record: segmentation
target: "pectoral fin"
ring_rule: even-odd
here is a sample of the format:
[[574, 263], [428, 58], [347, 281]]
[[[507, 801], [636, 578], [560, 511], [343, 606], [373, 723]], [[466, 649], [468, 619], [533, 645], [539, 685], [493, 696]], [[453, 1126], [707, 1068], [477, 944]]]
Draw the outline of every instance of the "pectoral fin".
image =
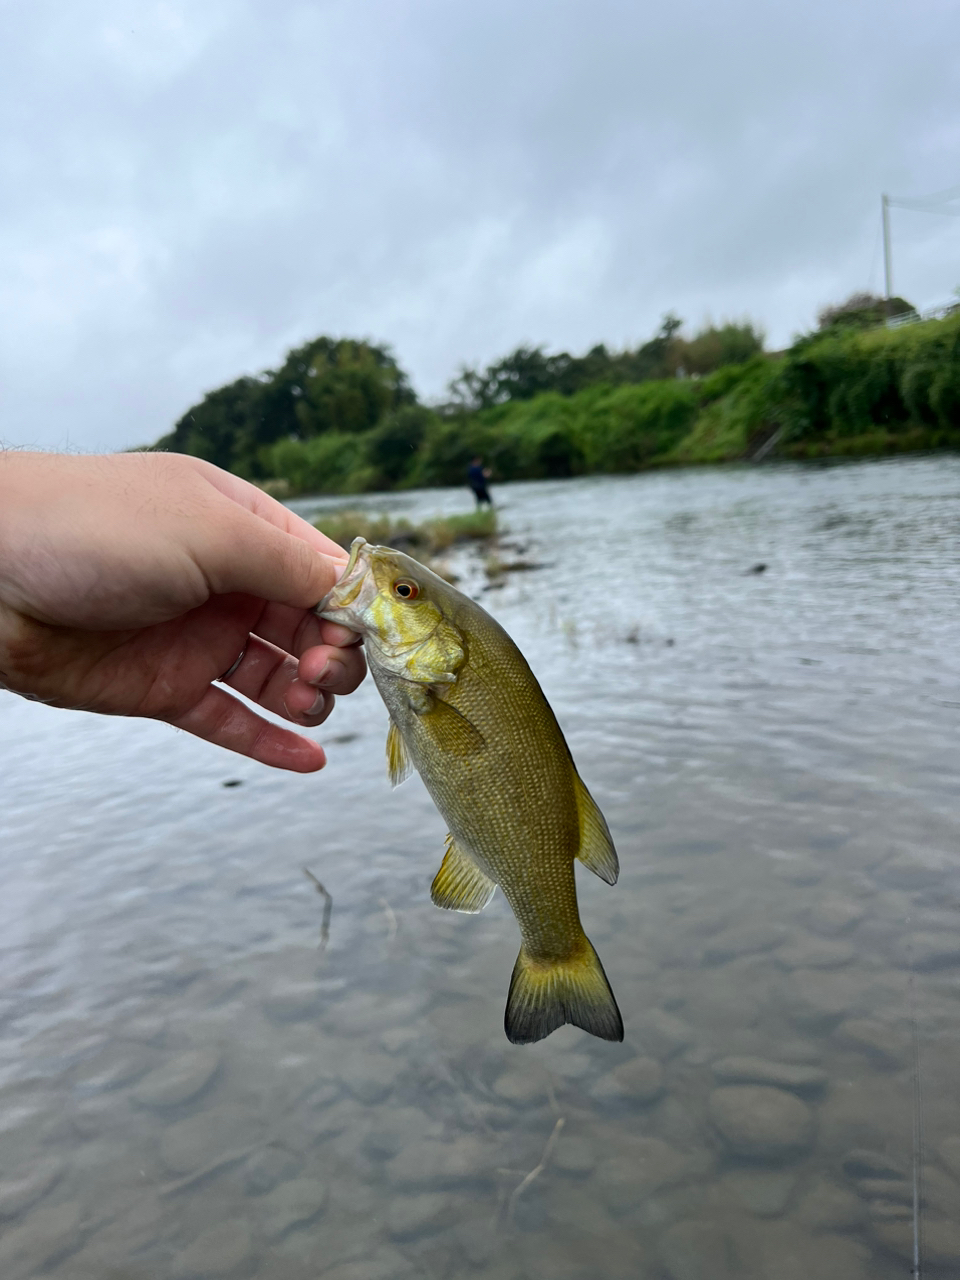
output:
[[609, 829], [603, 816], [581, 779], [577, 775], [576, 780], [577, 803], [580, 819], [580, 846], [577, 856], [585, 866], [609, 884], [616, 884], [619, 873], [619, 862]]
[[471, 755], [483, 750], [486, 744], [482, 733], [460, 712], [440, 697], [434, 696], [429, 709], [422, 714], [422, 722], [428, 730], [439, 748], [444, 752], [461, 757]]
[[471, 857], [459, 848], [452, 836], [448, 835], [446, 852], [440, 869], [432, 884], [431, 895], [434, 904], [439, 907], [469, 913], [477, 913], [485, 907], [492, 897], [496, 888], [496, 883], [478, 867]]
[[386, 751], [389, 777], [392, 785], [397, 786], [409, 776], [413, 768], [404, 741], [395, 723], [391, 718], [386, 741]]

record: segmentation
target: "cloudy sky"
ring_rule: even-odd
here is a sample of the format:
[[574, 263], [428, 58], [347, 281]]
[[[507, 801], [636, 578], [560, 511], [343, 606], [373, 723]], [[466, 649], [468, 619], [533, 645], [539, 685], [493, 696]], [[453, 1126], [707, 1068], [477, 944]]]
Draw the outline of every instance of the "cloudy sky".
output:
[[[670, 308], [695, 327], [706, 319], [751, 317], [777, 347], [813, 323], [817, 308], [861, 288], [882, 289], [879, 194], [921, 195], [960, 183], [960, 8], [950, 0], [810, 0], [789, 4], [757, 0], [345, 0], [70, 0], [0, 0], [0, 442], [46, 447], [119, 448], [154, 440], [209, 388], [276, 364], [288, 347], [321, 333], [364, 336], [391, 343], [422, 397], [437, 397], [461, 363], [485, 362], [526, 341], [580, 352], [600, 340], [617, 347], [646, 339]], [[894, 211], [894, 288], [922, 307], [948, 300], [960, 280], [960, 218]]]

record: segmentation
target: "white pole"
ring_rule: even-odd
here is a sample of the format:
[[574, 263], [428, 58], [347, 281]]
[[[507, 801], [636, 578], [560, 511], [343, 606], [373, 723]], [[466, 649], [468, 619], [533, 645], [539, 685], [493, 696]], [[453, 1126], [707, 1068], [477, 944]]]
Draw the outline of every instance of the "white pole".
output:
[[892, 295], [892, 269], [889, 212], [889, 196], [882, 194], [882, 221], [883, 237], [885, 284], [885, 297], [888, 303]]

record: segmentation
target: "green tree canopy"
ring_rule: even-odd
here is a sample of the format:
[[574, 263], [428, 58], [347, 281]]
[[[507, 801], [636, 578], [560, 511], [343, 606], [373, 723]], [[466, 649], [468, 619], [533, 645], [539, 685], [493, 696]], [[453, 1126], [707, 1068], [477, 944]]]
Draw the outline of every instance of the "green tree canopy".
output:
[[349, 434], [366, 432], [377, 426], [385, 416], [405, 406], [416, 404], [416, 397], [388, 347], [360, 340], [320, 337], [289, 352], [282, 366], [256, 378], [246, 377], [209, 393], [186, 413], [155, 447], [180, 451], [203, 457], [239, 474], [258, 478], [269, 473], [270, 446], [282, 439], [307, 440], [326, 432]]

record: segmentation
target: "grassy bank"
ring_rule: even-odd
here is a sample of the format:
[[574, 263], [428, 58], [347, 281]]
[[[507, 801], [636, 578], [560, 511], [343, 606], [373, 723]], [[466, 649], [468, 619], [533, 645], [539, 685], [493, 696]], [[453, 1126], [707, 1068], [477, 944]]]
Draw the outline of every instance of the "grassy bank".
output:
[[436, 517], [416, 526], [404, 519], [355, 510], [333, 512], [316, 519], [316, 527], [347, 551], [355, 537], [362, 537], [372, 544], [390, 546], [406, 551], [422, 559], [424, 555], [438, 555], [459, 543], [491, 541], [497, 534], [496, 513], [489, 509], [446, 517]]
[[[473, 403], [452, 403], [434, 410], [418, 403], [386, 350], [341, 342], [341, 356], [327, 343], [324, 366], [316, 353], [284, 366], [293, 406], [281, 438], [263, 441], [262, 413], [278, 398], [277, 384], [246, 379], [207, 398], [160, 446], [197, 452], [246, 475], [282, 497], [303, 493], [350, 493], [463, 483], [470, 458], [480, 454], [496, 480], [552, 478], [585, 474], [633, 472], [653, 467], [712, 464], [758, 457], [809, 458], [868, 456], [937, 448], [960, 448], [960, 314], [896, 328], [846, 321], [842, 318], [775, 355], [758, 352], [702, 375], [688, 376], [677, 355], [694, 353], [694, 342], [679, 348], [671, 326], [627, 362], [600, 349], [575, 363], [579, 382], [569, 382], [572, 364], [554, 367], [545, 356], [533, 369], [544, 385], [577, 387], [568, 393], [554, 389], [535, 393], [536, 379], [521, 387], [517, 379], [537, 353], [525, 350], [491, 368]], [[659, 375], [629, 382], [630, 371], [650, 368]], [[714, 332], [743, 337], [747, 329]], [[592, 368], [600, 380], [583, 385]], [[741, 350], [727, 341], [728, 356]]]

